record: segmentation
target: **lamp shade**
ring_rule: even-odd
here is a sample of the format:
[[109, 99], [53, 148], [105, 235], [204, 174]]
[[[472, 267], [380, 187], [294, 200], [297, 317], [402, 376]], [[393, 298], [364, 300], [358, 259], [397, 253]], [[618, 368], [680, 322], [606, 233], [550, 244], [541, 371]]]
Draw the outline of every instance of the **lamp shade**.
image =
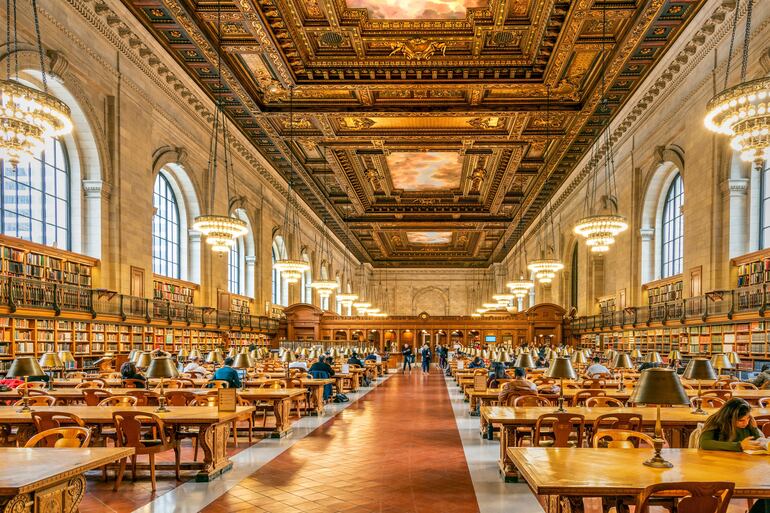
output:
[[45, 352], [41, 357], [39, 361], [39, 365], [44, 368], [59, 368], [63, 367], [63, 364], [57, 353], [53, 352]]
[[144, 352], [140, 350], [136, 350], [136, 351], [129, 360], [134, 363], [138, 360], [139, 356]]
[[685, 379], [700, 380], [717, 380], [717, 374], [712, 365], [710, 360], [703, 358], [696, 358], [689, 361], [684, 371], [683, 376]]
[[186, 358], [189, 356], [189, 352], [186, 348], [182, 347], [179, 351], [178, 353], [178, 357], [182, 358]]
[[197, 348], [192, 348], [189, 354], [189, 357], [190, 359], [195, 358], [200, 359], [202, 356], [200, 350]]
[[234, 362], [232, 366], [234, 368], [242, 369], [246, 369], [252, 366], [250, 358], [248, 354], [241, 353], [236, 356]]
[[34, 357], [17, 357], [12, 363], [10, 368], [5, 375], [8, 377], [21, 377], [44, 376], [45, 374], [38, 362]]
[[514, 367], [521, 368], [532, 368], [536, 367], [532, 357], [529, 353], [523, 353], [518, 355], [514, 363]]
[[718, 370], [727, 369], [733, 368], [726, 354], [716, 354], [712, 356], [711, 363], [714, 368]]
[[737, 365], [741, 363], [741, 359], [737, 353], [733, 351], [734, 352], [731, 352], [727, 353], [728, 360], [733, 366]]
[[629, 400], [630, 403], [639, 403], [655, 405], [689, 405], [690, 401], [677, 374], [673, 369], [663, 368], [651, 368], [642, 371], [639, 381]]
[[138, 349], [132, 349], [129, 353], [127, 357], [127, 360], [133, 362], [137, 353], [140, 352]]
[[222, 354], [221, 350], [217, 349], [216, 350], [210, 351], [207, 356], [206, 358], [206, 362], [209, 363], [214, 363], [214, 364], [223, 362], [224, 358]]
[[58, 355], [61, 361], [65, 364], [71, 363], [75, 362], [75, 359], [71, 351], [67, 350], [63, 350], [58, 353]]
[[551, 378], [576, 379], [577, 375], [572, 365], [572, 363], [568, 357], [558, 357], [553, 359], [552, 363], [548, 370], [546, 371], [545, 376]]
[[657, 364], [662, 363], [662, 359], [659, 353], [657, 352], [650, 352], [645, 356], [644, 361], [646, 363], [650, 363]]
[[668, 355], [669, 362], [670, 361], [677, 360], [681, 360], [682, 358], [681, 352], [678, 350], [671, 350]]
[[178, 369], [170, 357], [159, 357], [151, 360], [150, 364], [145, 373], [147, 378], [173, 378], [179, 375]]
[[147, 352], [143, 352], [138, 355], [135, 362], [134, 362], [137, 368], [148, 368], [152, 361], [152, 357], [151, 353]]
[[281, 358], [281, 361], [285, 363], [290, 363], [296, 360], [293, 352], [291, 351], [286, 351]]
[[227, 355], [227, 357], [234, 358], [236, 355], [236, 349], [235, 347], [231, 347], [228, 352]]
[[636, 349], [633, 349], [630, 355], [630, 357], [634, 359], [638, 359], [643, 357], [643, 355], [639, 349], [635, 348]]
[[614, 361], [612, 362], [612, 366], [617, 369], [628, 369], [635, 368], [632, 361], [628, 354], [622, 353], [618, 353], [615, 357]]
[[572, 363], [577, 364], [584, 364], [588, 361], [584, 353], [580, 351], [575, 351], [570, 357]]

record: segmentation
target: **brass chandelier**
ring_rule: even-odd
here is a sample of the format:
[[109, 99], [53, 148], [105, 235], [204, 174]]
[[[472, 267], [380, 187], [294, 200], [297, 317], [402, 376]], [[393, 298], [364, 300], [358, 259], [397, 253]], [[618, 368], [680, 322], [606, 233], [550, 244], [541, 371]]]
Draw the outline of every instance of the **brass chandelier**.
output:
[[739, 83], [731, 88], [727, 87], [739, 14], [740, 0], [736, 4], [723, 90], [711, 99], [707, 105], [707, 113], [704, 120], [705, 127], [713, 132], [729, 136], [731, 146], [739, 155], [743, 162], [758, 162], [766, 159], [770, 148], [770, 76], [748, 81], [746, 79], [751, 33], [751, 24], [753, 0], [748, 0], [745, 28], [745, 34]]
[[[555, 256], [557, 254], [556, 247], [556, 241], [553, 223], [553, 213], [550, 201], [543, 222], [544, 226], [539, 233], [539, 240], [540, 258], [532, 260], [527, 267], [531, 271], [535, 273], [535, 278], [539, 283], [550, 284], [555, 277], [557, 272], [563, 270], [564, 266]], [[548, 230], [547, 240], [544, 234]]]
[[[316, 290], [321, 298], [327, 298], [331, 297], [332, 293], [338, 289], [339, 285], [335, 280], [331, 280], [327, 278], [321, 277], [321, 279], [312, 281], [310, 287]], [[330, 262], [331, 258], [330, 242], [327, 233], [325, 220], [322, 227], [321, 242], [318, 246], [318, 253], [321, 259]]]
[[520, 272], [518, 279], [511, 280], [506, 283], [506, 286], [517, 299], [521, 299], [525, 297], [529, 294], [530, 290], [534, 288], [534, 283], [532, 280], [526, 279], [521, 271], [527, 266], [522, 264], [522, 250], [521, 245], [519, 245], [515, 256], [517, 260], [517, 266]]
[[[44, 65], [42, 44], [36, 0], [32, 0], [37, 49], [43, 86], [43, 91], [27, 86], [19, 81], [18, 43], [16, 12], [17, 12], [16, 0], [5, 3], [8, 8], [6, 20], [7, 48], [10, 54], [7, 59], [5, 79], [0, 79], [0, 158], [14, 167], [26, 163], [40, 155], [44, 146], [44, 139], [48, 137], [58, 137], [70, 133], [73, 127], [70, 110], [66, 104], [48, 92], [47, 76]], [[12, 74], [12, 60], [14, 64], [14, 73]], [[11, 25], [14, 29], [11, 37]], [[13, 22], [10, 21], [13, 12]]]

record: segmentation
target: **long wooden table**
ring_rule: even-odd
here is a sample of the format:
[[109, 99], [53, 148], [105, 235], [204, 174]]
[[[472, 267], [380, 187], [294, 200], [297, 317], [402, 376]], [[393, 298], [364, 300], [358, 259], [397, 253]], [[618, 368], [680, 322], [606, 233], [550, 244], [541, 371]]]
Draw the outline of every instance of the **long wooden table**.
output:
[[[302, 387], [308, 389], [310, 402], [309, 407], [309, 411], [319, 416], [323, 414], [325, 404], [323, 398], [323, 392], [324, 386], [335, 383], [334, 378], [320, 379], [316, 379], [300, 378]], [[265, 379], [259, 379], [255, 380], [248, 380], [245, 382], [246, 388], [244, 390], [262, 385], [270, 380]]]
[[0, 511], [7, 513], [27, 512], [34, 513], [70, 513], [78, 511], [78, 507], [86, 491], [85, 472], [119, 460], [134, 453], [134, 448], [100, 448], [63, 448], [59, 449], [39, 448], [0, 448], [0, 495]]
[[566, 513], [575, 511], [585, 497], [613, 497], [638, 495], [645, 487], [662, 482], [694, 482], [723, 480], [735, 483], [734, 498], [770, 498], [770, 457], [719, 451], [706, 451], [694, 449], [663, 449], [662, 456], [675, 465], [670, 469], [659, 469], [646, 466], [641, 463], [652, 455], [652, 449], [541, 448], [524, 447], [508, 448], [508, 456], [535, 495], [543, 496], [546, 513]]
[[[520, 408], [495, 406], [481, 408], [481, 414], [488, 424], [500, 424], [500, 469], [506, 480], [516, 480], [518, 475], [507, 454], [507, 449], [516, 445], [516, 430], [520, 427], [534, 427], [539, 417], [544, 414], [555, 412], [556, 407], [524, 407]], [[673, 408], [661, 408], [661, 423], [664, 429], [671, 430], [672, 435], [669, 443], [676, 448], [682, 446], [688, 431], [695, 428], [698, 423], [705, 422], [706, 415], [693, 414], [691, 408], [677, 407]], [[642, 415], [644, 427], [650, 428], [654, 426], [656, 418], [656, 407], [602, 408], [568, 407], [566, 412], [584, 415], [586, 425], [590, 426], [598, 416], [610, 413], [636, 413]], [[770, 414], [770, 409], [754, 409], [751, 414], [756, 415]], [[716, 412], [716, 409], [705, 409], [710, 414]]]
[[[198, 443], [204, 454], [202, 463], [194, 462], [186, 463], [184, 468], [198, 468], [197, 481], [208, 481], [231, 468], [232, 464], [227, 455], [227, 443], [233, 421], [249, 417], [255, 410], [255, 406], [238, 406], [234, 412], [220, 412], [214, 407], [189, 406], [169, 407], [170, 411], [165, 413], [155, 412], [156, 406], [138, 407], [78, 406], [63, 406], [41, 407], [34, 406], [32, 410], [41, 411], [66, 412], [79, 416], [86, 424], [99, 427], [113, 424], [113, 411], [139, 411], [157, 414], [167, 425], [199, 427]], [[33, 426], [30, 412], [18, 412], [16, 407], [0, 407], [0, 424], [15, 425], [25, 428], [27, 432], [18, 434], [22, 439], [31, 434]]]

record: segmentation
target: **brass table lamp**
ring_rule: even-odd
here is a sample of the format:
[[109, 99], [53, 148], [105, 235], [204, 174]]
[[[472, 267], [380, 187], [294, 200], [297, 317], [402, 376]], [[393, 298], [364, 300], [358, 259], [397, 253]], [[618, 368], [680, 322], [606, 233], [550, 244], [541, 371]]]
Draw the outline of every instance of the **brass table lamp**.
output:
[[634, 367], [633, 363], [628, 355], [624, 353], [618, 353], [613, 362], [613, 366], [615, 369], [619, 369], [619, 375], [620, 377], [618, 386], [618, 390], [621, 391], [624, 389], [623, 373], [623, 369], [633, 369]]
[[166, 399], [164, 395], [164, 387], [163, 378], [174, 378], [180, 375], [174, 362], [168, 357], [159, 357], [151, 360], [146, 372], [146, 377], [149, 379], [160, 379], [159, 392], [160, 396], [158, 400], [159, 404], [158, 408], [154, 411], [159, 412], [169, 412], [165, 405]]
[[547, 377], [560, 379], [560, 394], [558, 400], [558, 406], [557, 413], [562, 413], [566, 412], [564, 405], [564, 379], [576, 379], [577, 377], [576, 373], [569, 358], [567, 357], [558, 357], [553, 360], [551, 365], [544, 375]]
[[660, 405], [689, 405], [689, 399], [674, 369], [660, 368], [651, 368], [643, 371], [636, 388], [628, 401], [633, 404], [640, 403], [657, 406], [656, 419], [653, 443], [655, 453], [653, 457], [645, 461], [644, 465], [656, 468], [670, 468], [674, 465], [667, 461], [660, 455], [664, 442], [662, 435], [661, 414]]
[[223, 354], [220, 349], [216, 349], [209, 352], [206, 358], [206, 363], [217, 364], [221, 364], [224, 360]]
[[[45, 376], [44, 371], [34, 357], [17, 357], [12, 363], [10, 368], [5, 375], [8, 377], [23, 378], [26, 386], [29, 377], [33, 377]], [[22, 398], [22, 405], [18, 412], [27, 412], [31, 411], [29, 404], [29, 392], [25, 385], [23, 397]]]
[[733, 368], [726, 354], [713, 354], [711, 361], [712, 367], [717, 370], [717, 374], [721, 374], [723, 370], [727, 369], [728, 370]]
[[194, 347], [195, 348], [192, 348], [189, 354], [188, 358], [192, 359], [194, 357], [200, 360], [202, 357], [201, 353], [199, 349]]
[[136, 367], [139, 369], [147, 369], [150, 365], [152, 361], [152, 357], [151, 353], [147, 352], [143, 352], [139, 354], [134, 362]]
[[514, 363], [514, 367], [527, 369], [536, 367], [535, 363], [532, 357], [529, 353], [522, 353], [516, 357], [516, 359]]
[[717, 379], [717, 375], [710, 361], [704, 358], [696, 358], [689, 361], [684, 371], [683, 376], [686, 379], [696, 380], [698, 383], [698, 391], [696, 401], [696, 408], [692, 413], [700, 415], [707, 415], [707, 412], [702, 409], [701, 385], [702, 380], [708, 380], [713, 381]]
[[657, 352], [650, 352], [645, 356], [644, 361], [646, 363], [650, 363], [655, 365], [656, 366], [662, 363], [662, 359], [659, 353]]
[[[63, 364], [57, 353], [53, 352], [46, 352], [40, 357], [39, 364], [44, 371], [48, 371], [46, 373], [49, 377], [48, 386], [48, 390], [54, 390], [53, 383], [54, 379], [52, 371], [58, 369], [63, 369]], [[51, 374], [48, 374], [49, 371]]]
[[247, 369], [253, 366], [252, 361], [249, 355], [244, 353], [238, 353], [235, 357], [232, 367], [238, 369]]
[[642, 353], [638, 348], [634, 348], [631, 352], [630, 356], [633, 360], [637, 362], [645, 356]]

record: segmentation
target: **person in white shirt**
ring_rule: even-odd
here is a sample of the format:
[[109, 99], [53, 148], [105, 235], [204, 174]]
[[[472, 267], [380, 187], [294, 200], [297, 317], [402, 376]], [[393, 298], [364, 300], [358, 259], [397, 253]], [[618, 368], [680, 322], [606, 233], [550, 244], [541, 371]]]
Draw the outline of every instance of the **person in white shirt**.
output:
[[596, 374], [602, 374], [604, 373], [609, 374], [610, 372], [608, 368], [600, 363], [600, 357], [593, 357], [593, 363], [586, 369], [585, 374], [590, 377]]
[[184, 367], [183, 372], [187, 373], [192, 372], [200, 373], [204, 375], [204, 376], [208, 374], [208, 372], [206, 368], [202, 366], [198, 363], [198, 357], [193, 356], [190, 359], [189, 363]]
[[306, 361], [302, 360], [297, 360], [299, 361], [294, 361], [289, 363], [288, 368], [290, 369], [294, 368], [298, 368], [304, 370], [306, 373], [308, 370], [308, 366]]

